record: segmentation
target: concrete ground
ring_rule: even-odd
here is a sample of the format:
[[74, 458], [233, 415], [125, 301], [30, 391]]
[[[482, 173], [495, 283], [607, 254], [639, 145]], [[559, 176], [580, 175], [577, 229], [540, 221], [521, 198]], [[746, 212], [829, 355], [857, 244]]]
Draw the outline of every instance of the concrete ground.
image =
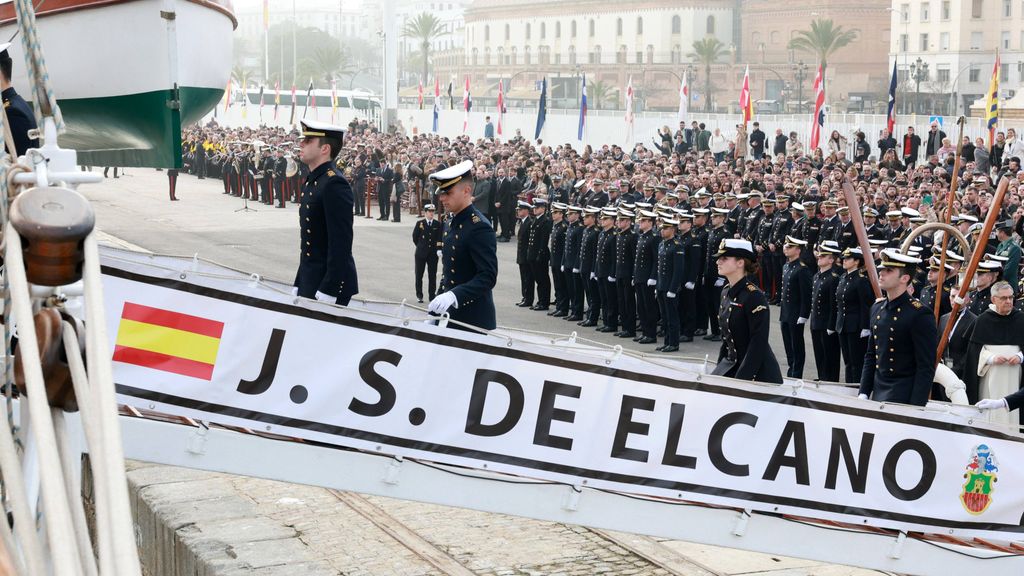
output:
[[[368, 516], [325, 489], [133, 462], [129, 475], [136, 506], [148, 508], [139, 539], [160, 542], [172, 537], [178, 551], [186, 546], [197, 559], [182, 565], [144, 547], [144, 554], [156, 563], [158, 574], [435, 574], [448, 573], [411, 552], [408, 536], [401, 545], [392, 531], [367, 520]], [[365, 504], [402, 527], [419, 546], [434, 549], [475, 574], [499, 575], [540, 574], [711, 574], [855, 576], [874, 572], [795, 559], [671, 541], [660, 542], [668, 568], [630, 552], [587, 529], [519, 518], [366, 496]], [[298, 262], [298, 217], [295, 205], [279, 209], [256, 203], [256, 211], [240, 211], [242, 200], [223, 195], [220, 181], [180, 176], [177, 202], [168, 201], [165, 172], [131, 168], [125, 176], [81, 189], [95, 206], [99, 226], [113, 241], [158, 253], [202, 256], [229, 266], [288, 282]], [[362, 298], [414, 302], [412, 226], [416, 218], [403, 213], [401, 224], [356, 218], [355, 249]], [[520, 297], [514, 243], [498, 245], [500, 274], [495, 292], [499, 325], [522, 329], [566, 333], [576, 330], [597, 341], [635, 347], [633, 343], [514, 306]], [[698, 339], [682, 348], [679, 355], [717, 358], [718, 345]], [[776, 328], [771, 339], [777, 356], [781, 351], [781, 338]], [[813, 377], [813, 359], [809, 357], [806, 377]], [[639, 348], [654, 353], [652, 346]]]

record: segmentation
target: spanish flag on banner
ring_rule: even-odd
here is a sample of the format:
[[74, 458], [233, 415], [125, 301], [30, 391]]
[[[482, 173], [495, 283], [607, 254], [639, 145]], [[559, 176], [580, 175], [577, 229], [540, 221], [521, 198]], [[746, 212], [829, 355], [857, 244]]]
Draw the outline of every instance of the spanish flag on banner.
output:
[[224, 326], [222, 322], [147, 306], [125, 302], [122, 312], [112, 360], [200, 379], [211, 380]]

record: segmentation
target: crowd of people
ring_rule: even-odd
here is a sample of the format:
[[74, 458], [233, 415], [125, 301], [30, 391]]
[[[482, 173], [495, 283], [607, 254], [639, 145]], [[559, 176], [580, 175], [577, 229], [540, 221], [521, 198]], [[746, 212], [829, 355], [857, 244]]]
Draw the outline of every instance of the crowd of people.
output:
[[[834, 131], [821, 149], [807, 150], [795, 134], [766, 134], [755, 121], [749, 133], [742, 125], [730, 140], [696, 121], [661, 130], [651, 146], [639, 143], [630, 151], [613, 144], [594, 148], [527, 140], [518, 134], [505, 141], [377, 129], [364, 121], [352, 120], [336, 163], [353, 187], [355, 213], [368, 215], [367, 191], [374, 192], [377, 218], [398, 221], [403, 209], [430, 207], [428, 221], [445, 221], [430, 175], [469, 159], [474, 164], [472, 205], [490, 221], [499, 242], [517, 242], [517, 263], [523, 293], [519, 305], [670, 353], [696, 338], [723, 342], [720, 363], [746, 365], [735, 374], [753, 380], [776, 380], [763, 356], [773, 356], [767, 342], [769, 329], [782, 331], [788, 377], [803, 378], [805, 366], [805, 331], [809, 329], [816, 372], [821, 380], [855, 382], [870, 397], [918, 404], [944, 391], [932, 388], [924, 350], [936, 350], [936, 322], [927, 331], [908, 322], [913, 315], [871, 311], [876, 299], [865, 270], [866, 258], [877, 260], [884, 277], [902, 271], [893, 282], [880, 281], [891, 302], [905, 295], [907, 310], [930, 309], [938, 298], [943, 315], [949, 312], [951, 294], [970, 296], [967, 312], [979, 317], [990, 309], [992, 287], [1004, 280], [1021, 308], [1019, 237], [1024, 233], [1020, 160], [1024, 147], [1012, 129], [997, 133], [993, 144], [965, 139], [959, 151], [935, 122], [920, 137], [909, 126], [901, 139], [883, 132], [874, 143], [858, 132], [850, 143]], [[217, 163], [227, 193], [283, 203], [301, 185], [302, 167], [282, 178], [277, 168], [299, 135], [276, 129], [232, 130], [209, 125], [188, 133], [185, 149], [191, 171], [201, 177], [215, 175]], [[913, 239], [908, 257], [897, 250], [918, 226], [950, 217], [959, 230], [977, 242], [998, 185], [1005, 180], [1007, 188], [975, 287], [958, 287], [957, 271], [972, 254], [955, 240], [949, 241], [944, 285], [937, 286], [940, 244], [930, 231]], [[721, 264], [724, 239], [748, 243], [730, 247], [751, 290], [763, 294], [765, 304], [747, 303]], [[236, 168], [238, 155], [265, 159], [241, 165], [254, 175], [274, 157], [269, 195], [257, 195]], [[414, 238], [430, 245], [416, 251], [418, 284], [423, 271], [437, 270], [437, 232]], [[860, 210], [873, 253], [861, 253], [850, 209]], [[960, 370], [972, 402], [985, 394]], [[853, 185], [856, 207], [847, 204], [843, 183]], [[958, 180], [952, 205], [947, 200], [954, 171]], [[431, 277], [426, 291], [433, 299], [437, 280]], [[877, 333], [882, 324], [890, 331], [883, 341]], [[972, 337], [958, 321], [958, 336]], [[769, 305], [779, 306], [773, 320]]]

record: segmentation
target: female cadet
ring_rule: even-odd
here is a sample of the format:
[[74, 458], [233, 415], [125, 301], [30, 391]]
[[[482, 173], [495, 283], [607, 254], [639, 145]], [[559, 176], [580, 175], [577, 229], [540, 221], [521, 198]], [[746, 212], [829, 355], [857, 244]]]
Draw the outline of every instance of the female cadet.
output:
[[845, 382], [850, 383], [860, 382], [868, 338], [870, 334], [870, 309], [875, 299], [873, 290], [864, 268], [864, 258], [860, 248], [848, 248], [843, 252], [842, 265], [845, 272], [840, 278], [836, 290], [836, 331], [839, 337], [840, 347], [845, 367]]
[[779, 366], [769, 344], [769, 334], [771, 319], [766, 296], [750, 279], [758, 273], [754, 250], [749, 241], [740, 239], [723, 239], [716, 254], [718, 274], [726, 278], [728, 286], [723, 295], [719, 313], [719, 319], [723, 339], [717, 365], [712, 374], [746, 380], [781, 384], [783, 380]]

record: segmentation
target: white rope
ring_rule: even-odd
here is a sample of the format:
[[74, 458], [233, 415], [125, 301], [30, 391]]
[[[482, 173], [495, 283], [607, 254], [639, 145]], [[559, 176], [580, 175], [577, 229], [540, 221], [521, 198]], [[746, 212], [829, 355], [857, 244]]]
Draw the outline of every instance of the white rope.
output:
[[26, 71], [31, 82], [33, 97], [36, 104], [34, 108], [38, 126], [43, 126], [42, 117], [47, 116], [53, 116], [58, 133], [63, 133], [65, 129], [63, 118], [52, 89], [43, 51], [37, 33], [35, 11], [31, 0], [15, 0], [15, 5], [18, 17], [18, 26], [26, 63]]
[[81, 486], [80, 477], [75, 468], [80, 465], [76, 456], [75, 447], [71, 441], [63, 409], [51, 407], [51, 414], [53, 418], [59, 453], [62, 461], [62, 470], [65, 489], [70, 506], [79, 555], [79, 561], [84, 576], [97, 576], [97, 570], [90, 540], [88, 526], [81, 497]]
[[32, 432], [37, 445], [41, 492], [48, 543], [51, 549], [50, 559], [56, 576], [81, 574], [76, 560], [79, 556], [75, 539], [69, 504], [66, 498], [61, 474], [57, 473], [61, 468], [54, 428], [42, 374], [38, 347], [34, 344], [37, 340], [27, 278], [23, 260], [21, 239], [8, 221], [4, 233], [6, 244], [5, 259], [6, 271], [11, 290], [11, 299], [15, 320], [19, 328], [19, 340], [29, 344], [19, 347], [28, 399], [25, 400], [32, 424]]
[[[0, 469], [3, 473], [3, 478], [14, 521], [19, 546], [10, 550], [11, 556], [16, 556], [20, 552], [27, 570], [26, 574], [34, 575], [46, 573], [42, 544], [36, 531], [36, 523], [29, 503], [22, 465], [18, 456], [14, 438], [10, 426], [0, 424]], [[5, 516], [0, 520], [6, 527], [7, 521]]]

